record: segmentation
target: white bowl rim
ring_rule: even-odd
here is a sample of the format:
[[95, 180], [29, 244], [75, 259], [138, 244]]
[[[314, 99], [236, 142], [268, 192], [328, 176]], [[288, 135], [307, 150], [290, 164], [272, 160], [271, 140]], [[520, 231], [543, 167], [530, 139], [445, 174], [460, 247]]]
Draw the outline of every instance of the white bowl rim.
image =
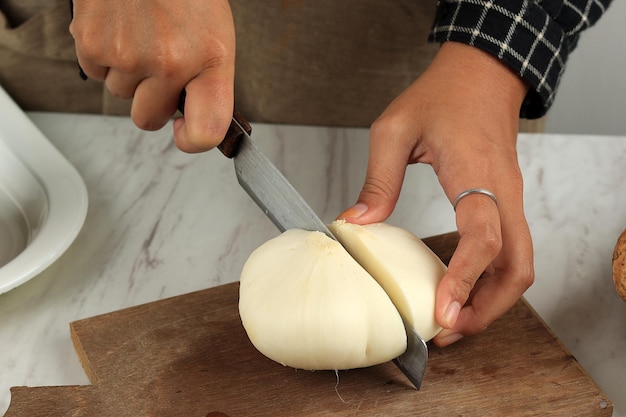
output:
[[39, 230], [21, 253], [0, 268], [0, 295], [30, 280], [48, 267], [64, 253], [75, 239], [82, 228], [86, 217], [88, 206], [88, 198], [86, 186], [80, 174], [52, 144], [0, 86], [0, 138], [38, 181], [44, 190], [48, 201], [48, 212]]

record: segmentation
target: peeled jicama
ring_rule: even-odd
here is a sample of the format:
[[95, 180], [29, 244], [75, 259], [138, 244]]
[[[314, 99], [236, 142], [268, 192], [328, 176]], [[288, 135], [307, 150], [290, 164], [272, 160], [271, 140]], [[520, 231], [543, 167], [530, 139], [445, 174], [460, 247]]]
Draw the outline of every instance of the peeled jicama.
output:
[[431, 340], [441, 329], [435, 318], [435, 293], [437, 285], [446, 271], [446, 267], [436, 255], [417, 237], [404, 229], [384, 223], [378, 223], [361, 226], [340, 220], [332, 223], [329, 228], [345, 248], [371, 275], [382, 286], [393, 302], [402, 316], [424, 340]]
[[346, 369], [367, 366], [387, 361], [401, 354], [406, 348], [406, 336], [400, 316], [385, 292], [357, 262], [337, 243], [322, 233], [292, 229], [265, 243], [252, 254], [244, 266], [241, 277], [239, 309], [242, 322], [253, 345], [267, 357], [288, 366], [305, 369]]
[[406, 333], [398, 310], [425, 340], [432, 338], [440, 329], [434, 320], [434, 288], [445, 272], [445, 266], [418, 238], [402, 229], [384, 224], [357, 226], [340, 221], [331, 224], [331, 230], [348, 250], [322, 233], [295, 229], [289, 230], [260, 246], [248, 259], [241, 274], [239, 310], [243, 325], [253, 345], [262, 353], [274, 361], [293, 367], [312, 370], [358, 368], [385, 362], [398, 356], [406, 350]]

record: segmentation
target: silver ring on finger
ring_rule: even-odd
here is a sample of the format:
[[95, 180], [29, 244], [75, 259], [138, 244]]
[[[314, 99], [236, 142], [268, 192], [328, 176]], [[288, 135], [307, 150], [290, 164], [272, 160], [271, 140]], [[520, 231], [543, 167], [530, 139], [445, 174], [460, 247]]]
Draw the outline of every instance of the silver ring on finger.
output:
[[488, 190], [481, 188], [472, 188], [461, 192], [454, 198], [452, 205], [455, 212], [456, 208], [461, 199], [470, 195], [475, 194], [482, 194], [487, 196], [491, 198], [497, 206], [498, 200], [494, 193]]

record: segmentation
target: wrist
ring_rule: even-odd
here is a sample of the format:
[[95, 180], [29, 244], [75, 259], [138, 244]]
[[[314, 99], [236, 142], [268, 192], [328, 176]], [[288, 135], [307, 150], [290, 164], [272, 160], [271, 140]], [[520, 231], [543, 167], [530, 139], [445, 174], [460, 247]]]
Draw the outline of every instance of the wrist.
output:
[[476, 47], [461, 43], [450, 41], [443, 43], [431, 66], [433, 70], [446, 72], [446, 78], [458, 80], [462, 80], [462, 86], [473, 93], [480, 92], [481, 102], [486, 104], [491, 103], [497, 107], [503, 106], [517, 117], [524, 99], [528, 91], [529, 87], [524, 80], [496, 57]]

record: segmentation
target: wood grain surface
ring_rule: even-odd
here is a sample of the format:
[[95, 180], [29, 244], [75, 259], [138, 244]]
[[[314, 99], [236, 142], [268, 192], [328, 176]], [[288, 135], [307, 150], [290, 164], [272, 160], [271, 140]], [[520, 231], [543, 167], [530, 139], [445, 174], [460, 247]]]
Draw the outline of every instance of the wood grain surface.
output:
[[[311, 372], [285, 367], [264, 357], [250, 343], [241, 324], [237, 308], [239, 283], [232, 283], [71, 323], [72, 338], [81, 361], [93, 385], [62, 387], [12, 387], [12, 401], [5, 417], [179, 416], [183, 417], [314, 416], [612, 416], [612, 404], [523, 299], [484, 332], [443, 349], [430, 346], [428, 367], [421, 391], [414, 390], [401, 372], [391, 363], [356, 370]], [[424, 239], [444, 260], [448, 259], [458, 240], [456, 233]]]

